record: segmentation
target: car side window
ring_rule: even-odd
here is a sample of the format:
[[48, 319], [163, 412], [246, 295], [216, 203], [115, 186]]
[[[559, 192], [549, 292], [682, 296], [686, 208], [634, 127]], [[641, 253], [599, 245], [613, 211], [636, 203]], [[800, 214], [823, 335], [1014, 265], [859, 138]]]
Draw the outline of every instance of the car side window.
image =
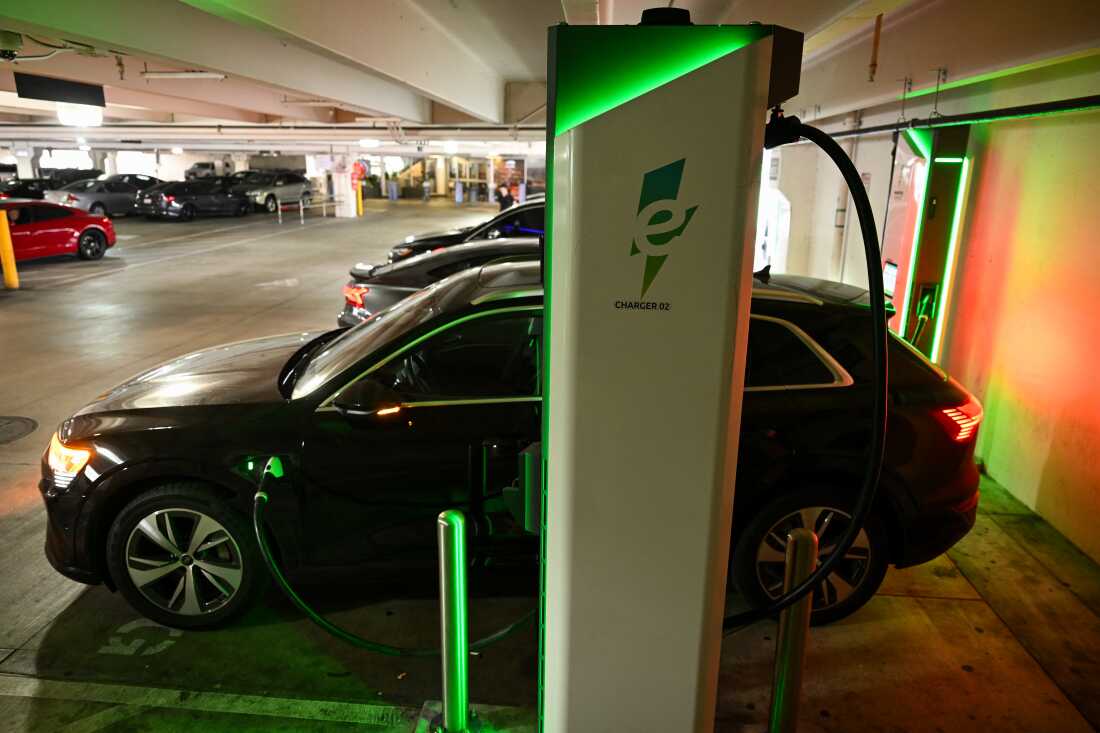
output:
[[533, 396], [537, 395], [541, 315], [526, 313], [509, 313], [481, 317], [459, 324], [434, 335], [411, 350], [393, 359], [374, 372], [371, 376], [410, 400], [439, 399], [469, 399], [518, 396]]
[[275, 186], [282, 186], [288, 183], [287, 179], [284, 177], [277, 177], [274, 183]]
[[745, 380], [745, 388], [831, 385], [835, 383], [835, 376], [822, 360], [798, 334], [781, 322], [753, 316], [750, 320]]
[[30, 224], [32, 219], [31, 214], [30, 207], [11, 207], [6, 209], [8, 220], [10, 226], [20, 228]]
[[135, 193], [138, 189], [131, 184], [123, 181], [111, 181], [106, 183], [107, 191], [113, 193]]
[[39, 222], [48, 221], [65, 218], [71, 215], [70, 211], [61, 207], [45, 205], [42, 205], [33, 207], [34, 211], [34, 220]]

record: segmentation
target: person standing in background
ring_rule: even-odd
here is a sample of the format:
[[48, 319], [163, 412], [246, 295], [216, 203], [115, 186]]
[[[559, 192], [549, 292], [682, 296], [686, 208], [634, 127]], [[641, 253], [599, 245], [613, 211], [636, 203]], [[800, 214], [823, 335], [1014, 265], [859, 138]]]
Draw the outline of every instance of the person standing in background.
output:
[[501, 185], [498, 190], [498, 199], [501, 212], [513, 205], [514, 201], [509, 189], [506, 185]]

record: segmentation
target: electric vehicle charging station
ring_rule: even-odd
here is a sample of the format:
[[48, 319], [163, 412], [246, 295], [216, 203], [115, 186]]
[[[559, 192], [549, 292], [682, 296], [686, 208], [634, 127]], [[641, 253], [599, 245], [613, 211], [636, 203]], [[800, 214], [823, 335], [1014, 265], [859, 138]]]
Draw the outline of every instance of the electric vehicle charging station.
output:
[[646, 13], [638, 26], [559, 26], [550, 29], [548, 84], [549, 226], [546, 243], [547, 338], [544, 430], [546, 471], [543, 546], [542, 730], [555, 732], [616, 730], [644, 723], [647, 730], [708, 730], [713, 729], [736, 466], [765, 112], [798, 93], [802, 34], [775, 26], [693, 26], [683, 10], [661, 9]]
[[[882, 462], [886, 416], [886, 313], [877, 236], [868, 196], [850, 159], [828, 135], [781, 113], [780, 104], [797, 93], [803, 35], [778, 26], [693, 26], [686, 11], [663, 8], [645, 12], [639, 26], [559, 26], [550, 29], [548, 174], [550, 218], [544, 252], [543, 441], [520, 452], [521, 485], [505, 499], [526, 529], [541, 533], [539, 731], [617, 730], [626, 710], [632, 727], [644, 721], [645, 730], [713, 730], [721, 641], [724, 631], [771, 616], [806, 598], [794, 616], [809, 622], [809, 594], [851, 546], [871, 508]], [[873, 424], [866, 472], [849, 524], [829, 558], [818, 564], [803, 553], [788, 553], [788, 579], [783, 596], [762, 608], [724, 617], [762, 151], [804, 137], [817, 145], [835, 162], [854, 197], [867, 257], [874, 371], [869, 413]], [[276, 582], [295, 605], [328, 633], [360, 648], [394, 657], [444, 654], [444, 730], [466, 730], [466, 651], [494, 644], [524, 624], [530, 614], [466, 646], [463, 543], [440, 531], [442, 648], [402, 648], [364, 639], [318, 615], [286, 582], [264, 537], [262, 511], [269, 500], [262, 484], [254, 499], [253, 524], [259, 548]], [[791, 730], [797, 703], [802, 634], [787, 633], [776, 681], [772, 730]], [[265, 481], [282, 476], [281, 462], [274, 456], [265, 468]], [[443, 512], [439, 525], [462, 524], [460, 513]]]

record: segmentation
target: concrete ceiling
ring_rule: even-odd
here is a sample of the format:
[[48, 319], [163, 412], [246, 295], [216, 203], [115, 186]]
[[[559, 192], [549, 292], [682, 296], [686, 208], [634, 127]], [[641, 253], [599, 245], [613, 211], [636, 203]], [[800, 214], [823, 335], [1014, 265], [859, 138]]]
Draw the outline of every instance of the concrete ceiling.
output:
[[[0, 62], [0, 124], [56, 123], [52, 104], [20, 99], [14, 94], [13, 70], [105, 85], [107, 123], [166, 126], [157, 139], [168, 139], [177, 125], [186, 125], [189, 142], [208, 133], [212, 142], [227, 143], [220, 126], [270, 126], [271, 134], [292, 143], [306, 126], [323, 126], [328, 140], [345, 142], [357, 136], [409, 139], [451, 139], [471, 132], [482, 139], [527, 139], [542, 132], [547, 27], [559, 22], [633, 24], [654, 0], [327, 0], [323, 2], [239, 0], [54, 0], [0, 3], [0, 29], [24, 33], [24, 55], [50, 52], [32, 39], [79, 49], [39, 61]], [[807, 33], [803, 92], [794, 103], [819, 115], [832, 114], [869, 102], [880, 103], [894, 93], [895, 79], [909, 74], [920, 87], [935, 67], [949, 65], [952, 78], [1088, 47], [1100, 17], [1076, 0], [1048, 0], [1044, 13], [1051, 19], [1038, 34], [1024, 21], [1038, 12], [1033, 5], [1000, 12], [1014, 23], [990, 23], [1002, 0], [968, 0], [964, 8], [942, 0], [674, 0], [676, 6], [690, 9], [696, 23], [776, 23]], [[879, 81], [866, 83], [871, 28], [877, 14], [885, 13]], [[143, 71], [217, 71], [224, 79], [147, 79]], [[949, 47], [939, 41], [946, 27], [953, 41]], [[231, 144], [248, 144], [236, 131]]]

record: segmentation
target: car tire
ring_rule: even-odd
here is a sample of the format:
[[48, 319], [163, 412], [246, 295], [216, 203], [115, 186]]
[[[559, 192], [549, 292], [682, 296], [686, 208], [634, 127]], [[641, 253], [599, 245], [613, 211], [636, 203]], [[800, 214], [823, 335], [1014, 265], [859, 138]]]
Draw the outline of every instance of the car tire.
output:
[[78, 239], [77, 248], [77, 254], [80, 259], [85, 260], [97, 260], [103, 257], [107, 249], [105, 236], [99, 231], [95, 229], [88, 229], [81, 233]]
[[[819, 560], [824, 561], [829, 554], [830, 543], [835, 543], [844, 531], [851, 516], [851, 502], [838, 490], [821, 487], [804, 489], [780, 497], [764, 505], [738, 534], [730, 561], [730, 574], [735, 585], [753, 607], [762, 607], [782, 594], [786, 532], [797, 527], [807, 527], [819, 533]], [[872, 512], [852, 548], [834, 571], [813, 591], [814, 601], [811, 623], [819, 626], [849, 616], [869, 601], [881, 585], [889, 565], [889, 544], [886, 526], [881, 517]]]
[[116, 587], [134, 609], [151, 620], [169, 626], [186, 629], [212, 628], [225, 624], [249, 608], [265, 587], [269, 578], [249, 522], [207, 486], [193, 481], [167, 484], [137, 496], [117, 515], [108, 534], [106, 552], [107, 566]]
[[191, 204], [187, 204], [182, 207], [179, 217], [179, 220], [185, 222], [193, 220], [195, 215], [195, 208]]
[[102, 203], [96, 202], [90, 206], [88, 211], [90, 215], [96, 216], [107, 217], [107, 212], [106, 208]]
[[278, 201], [274, 195], [268, 195], [265, 200], [264, 206], [265, 210], [269, 213], [275, 213], [278, 208]]
[[250, 202], [246, 200], [242, 200], [237, 207], [234, 213], [235, 216], [240, 217], [247, 216], [251, 212], [252, 206]]

